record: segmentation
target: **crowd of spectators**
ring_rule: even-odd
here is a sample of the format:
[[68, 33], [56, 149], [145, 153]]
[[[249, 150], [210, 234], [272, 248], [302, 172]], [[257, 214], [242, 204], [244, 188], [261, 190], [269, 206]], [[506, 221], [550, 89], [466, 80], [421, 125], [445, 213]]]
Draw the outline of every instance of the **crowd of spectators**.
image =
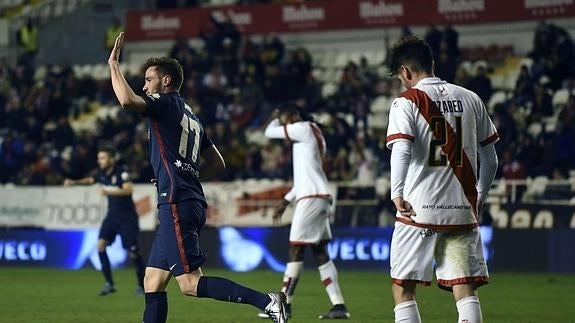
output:
[[[384, 147], [385, 130], [369, 126], [370, 105], [376, 97], [395, 97], [401, 90], [398, 82], [378, 73], [375, 65], [384, 62], [350, 62], [342, 70], [336, 93], [328, 97], [322, 96], [321, 83], [313, 76], [314, 60], [306, 48], [287, 48], [278, 35], [270, 34], [259, 40], [242, 37], [228, 16], [214, 17], [201, 34], [204, 46], [192, 48], [187, 40], [178, 40], [167, 54], [179, 60], [184, 67], [185, 79], [181, 92], [204, 123], [208, 134], [223, 154], [228, 166], [227, 172], [214, 180], [229, 180], [249, 178], [280, 178], [289, 180], [291, 176], [291, 152], [288, 145], [280, 141], [253, 140], [263, 130], [275, 105], [285, 100], [295, 100], [308, 113], [320, 117], [327, 142], [326, 170], [330, 179], [336, 181], [354, 181], [369, 184], [389, 171], [389, 151]], [[77, 178], [87, 175], [96, 165], [96, 153], [98, 145], [111, 144], [117, 148], [136, 182], [149, 182], [153, 175], [147, 157], [147, 127], [144, 117], [119, 110], [117, 116], [98, 119], [94, 131], [73, 129], [70, 122], [85, 116], [94, 106], [117, 105], [109, 81], [98, 81], [88, 77], [78, 78], [70, 67], [47, 66], [45, 77], [34, 79], [34, 71], [21, 64], [12, 66], [3, 60], [0, 65], [0, 182], [21, 185], [60, 185], [64, 177]], [[550, 100], [553, 91], [564, 88], [575, 92], [573, 43], [563, 29], [549, 24], [542, 24], [536, 32], [531, 66], [523, 67], [515, 89], [508, 100], [495, 106], [492, 117], [503, 139], [497, 146], [501, 165], [498, 177], [515, 178], [543, 175], [555, 177], [575, 168], [575, 96], [571, 95], [567, 104], [556, 111]], [[455, 69], [460, 61], [456, 33], [450, 26], [443, 31], [430, 29], [426, 37], [444, 56], [457, 57]], [[487, 103], [493, 91], [486, 68], [476, 70], [475, 75], [461, 80], [459, 84], [475, 90]], [[129, 75], [129, 81], [134, 89], [142, 89], [142, 75]], [[543, 130], [535, 136], [528, 132], [530, 125], [541, 123]], [[549, 128], [545, 118], [559, 116], [554, 130]]]

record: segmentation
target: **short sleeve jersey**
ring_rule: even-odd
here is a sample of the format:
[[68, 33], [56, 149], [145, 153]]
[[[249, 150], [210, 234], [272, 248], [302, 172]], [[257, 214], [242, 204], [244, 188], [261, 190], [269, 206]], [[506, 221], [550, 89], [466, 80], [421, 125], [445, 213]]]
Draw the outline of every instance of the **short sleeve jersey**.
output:
[[[101, 184], [105, 190], [112, 191], [121, 189], [124, 184], [131, 182], [128, 172], [120, 165], [115, 165], [112, 172], [108, 174], [105, 170], [99, 169], [93, 177], [94, 181]], [[118, 196], [108, 195], [108, 215], [120, 216], [123, 215], [131, 215], [136, 212], [131, 195], [126, 195]]]
[[202, 187], [199, 181], [199, 168], [201, 152], [213, 144], [205, 132], [203, 127], [198, 118], [177, 92], [166, 94], [155, 94], [143, 97], [146, 102], [146, 110], [144, 114], [148, 117], [148, 121], [150, 145], [150, 158], [154, 174], [157, 180], [158, 204], [174, 203], [189, 199], [198, 199], [206, 202]]
[[474, 93], [466, 89], [443, 81], [438, 78], [430, 77], [422, 80], [414, 87], [404, 92], [392, 102], [386, 140], [387, 147], [391, 149], [396, 141], [407, 140], [412, 142], [411, 158], [405, 182], [403, 197], [412, 204], [417, 216], [412, 218], [417, 223], [423, 224], [445, 226], [478, 224], [475, 209], [478, 197], [477, 188], [478, 160], [477, 155], [478, 147], [492, 144], [500, 138], [489, 116], [481, 99]]
[[293, 180], [294, 184], [292, 191], [295, 199], [299, 199], [309, 197], [325, 197], [330, 196], [330, 192], [327, 178], [323, 169], [323, 160], [326, 150], [326, 145], [324, 137], [321, 130], [316, 123], [305, 121], [301, 121], [282, 126], [276, 118], [269, 123], [265, 131], [265, 135], [269, 138], [286, 139], [293, 143]]

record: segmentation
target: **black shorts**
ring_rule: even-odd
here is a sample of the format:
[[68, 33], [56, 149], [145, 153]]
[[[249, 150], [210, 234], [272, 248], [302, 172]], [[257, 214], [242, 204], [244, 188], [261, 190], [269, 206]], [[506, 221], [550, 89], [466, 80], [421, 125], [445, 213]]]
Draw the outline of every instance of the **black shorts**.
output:
[[122, 242], [124, 249], [132, 251], [138, 250], [139, 221], [136, 213], [132, 214], [134, 215], [120, 214], [107, 215], [102, 224], [100, 229], [99, 238], [106, 240], [108, 245], [112, 244], [118, 234], [121, 236]]
[[160, 204], [158, 213], [160, 224], [156, 232], [150, 253], [147, 266], [162, 269], [171, 272], [174, 276], [178, 276], [184, 273], [192, 272], [199, 268], [205, 262], [205, 254], [201, 249], [199, 243], [199, 235], [206, 221], [207, 207], [205, 202], [199, 200], [191, 199], [172, 204]]

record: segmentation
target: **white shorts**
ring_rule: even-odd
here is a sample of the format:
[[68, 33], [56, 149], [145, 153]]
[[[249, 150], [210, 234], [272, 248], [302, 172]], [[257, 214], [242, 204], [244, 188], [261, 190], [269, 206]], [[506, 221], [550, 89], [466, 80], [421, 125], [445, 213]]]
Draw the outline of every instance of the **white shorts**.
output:
[[330, 200], [323, 198], [304, 198], [296, 202], [290, 230], [290, 244], [294, 245], [303, 244], [316, 244], [323, 240], [331, 240], [332, 236], [330, 226], [330, 222], [329, 218], [330, 214]]
[[405, 281], [414, 281], [426, 285], [430, 285], [433, 278], [433, 269], [434, 263], [438, 286], [443, 289], [450, 290], [453, 285], [475, 282], [477, 287], [488, 283], [488, 270], [484, 259], [480, 234], [478, 227], [470, 231], [458, 232], [440, 231], [412, 226], [396, 221], [391, 243], [390, 255], [391, 277], [394, 283], [401, 285]]

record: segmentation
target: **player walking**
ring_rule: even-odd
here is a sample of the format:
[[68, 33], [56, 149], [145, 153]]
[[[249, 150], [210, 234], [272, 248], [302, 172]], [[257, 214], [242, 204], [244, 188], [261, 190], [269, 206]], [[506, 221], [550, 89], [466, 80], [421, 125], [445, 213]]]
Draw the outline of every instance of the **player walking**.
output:
[[290, 317], [292, 312], [291, 304], [297, 283], [303, 267], [304, 251], [309, 246], [313, 253], [324, 286], [333, 306], [331, 310], [325, 314], [319, 316], [320, 319], [348, 319], [350, 315], [347, 309], [339, 286], [337, 269], [331, 260], [327, 251], [327, 244], [332, 238], [329, 219], [332, 199], [328, 185], [328, 181], [322, 166], [323, 158], [326, 151], [326, 144], [322, 133], [317, 124], [307, 119], [298, 106], [293, 103], [287, 103], [279, 106], [275, 113], [277, 117], [270, 122], [265, 130], [265, 136], [269, 138], [284, 139], [293, 143], [293, 186], [276, 209], [274, 215], [274, 222], [279, 222], [287, 206], [291, 203], [295, 203], [294, 215], [290, 230], [289, 262], [287, 264], [283, 279], [282, 291], [287, 294], [287, 312]]
[[459, 315], [458, 322], [476, 323], [483, 322], [477, 288], [487, 283], [488, 271], [483, 255], [480, 233], [478, 229], [479, 214], [494, 177], [498, 162], [493, 144], [500, 138], [480, 98], [473, 92], [434, 77], [432, 52], [428, 44], [417, 37], [404, 37], [392, 48], [389, 58], [390, 73], [396, 75], [407, 90], [394, 100], [391, 107], [386, 142], [391, 151], [391, 197], [397, 210], [395, 227], [391, 244], [390, 258], [393, 296], [395, 301], [395, 322], [421, 322], [415, 296], [416, 284], [430, 285], [432, 279], [434, 262], [439, 287], [453, 293]]

